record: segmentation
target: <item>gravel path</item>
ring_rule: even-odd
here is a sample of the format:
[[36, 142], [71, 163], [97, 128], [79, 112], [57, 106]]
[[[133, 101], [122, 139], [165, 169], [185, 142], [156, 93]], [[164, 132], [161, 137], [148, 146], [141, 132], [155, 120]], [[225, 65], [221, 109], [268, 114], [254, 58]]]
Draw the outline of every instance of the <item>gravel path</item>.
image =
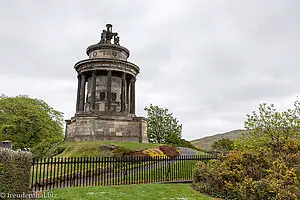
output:
[[181, 154], [179, 155], [195, 155], [199, 152], [198, 151], [190, 148], [181, 147], [177, 147], [181, 150]]

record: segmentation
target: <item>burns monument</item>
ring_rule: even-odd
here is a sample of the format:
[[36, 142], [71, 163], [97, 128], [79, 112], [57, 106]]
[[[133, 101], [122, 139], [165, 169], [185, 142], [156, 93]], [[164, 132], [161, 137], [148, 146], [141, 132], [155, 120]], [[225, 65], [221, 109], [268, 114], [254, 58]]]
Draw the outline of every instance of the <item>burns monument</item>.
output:
[[[113, 32], [111, 23], [106, 25], [107, 30], [103, 30], [100, 42], [96, 44], [89, 46], [86, 51], [89, 58], [76, 63], [74, 67], [78, 74], [78, 82], [76, 108], [75, 116], [66, 121], [66, 133], [65, 137], [67, 141], [127, 141], [144, 143], [148, 143], [147, 132], [147, 119], [142, 117], [135, 116], [135, 89], [136, 77], [140, 70], [138, 66], [132, 63], [127, 61], [130, 54], [129, 50], [119, 44], [120, 40], [118, 33]], [[113, 38], [113, 43], [110, 42]]]

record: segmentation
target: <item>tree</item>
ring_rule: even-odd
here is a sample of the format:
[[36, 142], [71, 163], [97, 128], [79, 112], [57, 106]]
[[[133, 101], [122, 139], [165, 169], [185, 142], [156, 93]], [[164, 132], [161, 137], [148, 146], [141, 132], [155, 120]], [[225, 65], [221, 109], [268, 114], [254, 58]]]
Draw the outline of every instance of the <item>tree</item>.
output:
[[233, 150], [234, 146], [234, 141], [228, 138], [224, 138], [219, 140], [214, 142], [212, 146], [213, 149], [218, 151], [223, 152]]
[[181, 138], [182, 124], [180, 124], [178, 120], [172, 116], [174, 114], [170, 113], [169, 113], [168, 109], [157, 107], [159, 106], [153, 106], [151, 103], [149, 107], [145, 107], [144, 110], [147, 111], [148, 123], [147, 132], [148, 138], [150, 143], [171, 144], [178, 142]]
[[63, 117], [62, 113], [55, 110], [42, 100], [38, 99], [33, 99], [26, 96], [8, 97], [4, 95], [0, 95], [0, 140], [8, 140], [12, 141], [15, 148], [33, 148], [39, 145], [43, 146], [60, 141], [64, 138], [62, 125], [63, 123]]
[[245, 122], [246, 133], [242, 138], [237, 144], [239, 147], [244, 146], [249, 146], [246, 148], [255, 148], [259, 146], [262, 146], [268, 143], [278, 143], [283, 142], [294, 139], [298, 139], [300, 135], [299, 129], [300, 125], [300, 103], [298, 99], [294, 102], [294, 109], [287, 109], [286, 111], [280, 112], [275, 109], [274, 104], [269, 105], [269, 106], [265, 103], [259, 105], [259, 109], [258, 113], [253, 110], [252, 115], [247, 114], [247, 119]]

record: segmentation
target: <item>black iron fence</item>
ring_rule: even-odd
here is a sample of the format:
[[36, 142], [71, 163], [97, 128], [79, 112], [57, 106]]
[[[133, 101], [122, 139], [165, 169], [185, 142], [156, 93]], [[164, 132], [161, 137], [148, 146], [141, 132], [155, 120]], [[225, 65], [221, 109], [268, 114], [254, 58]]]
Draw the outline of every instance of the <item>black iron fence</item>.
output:
[[216, 156], [208, 155], [183, 155], [172, 159], [165, 157], [90, 157], [68, 158], [50, 158], [36, 159], [33, 161], [31, 173], [31, 186], [33, 191], [42, 191], [55, 188], [68, 187], [90, 186], [107, 185], [136, 184], [145, 183], [162, 182], [191, 181], [193, 176], [193, 171], [197, 161], [205, 161], [213, 159], [216, 159]]

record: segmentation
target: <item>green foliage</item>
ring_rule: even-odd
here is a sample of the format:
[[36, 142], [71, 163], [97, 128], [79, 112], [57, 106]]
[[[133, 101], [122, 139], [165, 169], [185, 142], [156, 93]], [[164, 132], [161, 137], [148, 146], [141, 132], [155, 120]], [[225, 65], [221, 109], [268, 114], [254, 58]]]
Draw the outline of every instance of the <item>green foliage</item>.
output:
[[221, 156], [219, 160], [208, 163], [199, 163], [196, 170], [194, 180], [194, 187], [201, 192], [205, 192], [212, 195], [229, 199], [250, 200], [258, 200], [262, 199], [267, 200], [273, 200], [300, 199], [300, 143], [299, 136], [300, 114], [300, 103], [297, 99], [294, 103], [294, 109], [289, 109], [286, 111], [280, 112], [276, 111], [273, 104], [269, 106], [265, 103], [260, 105], [258, 114], [254, 111], [251, 115], [247, 115], [247, 119], [245, 123], [246, 132], [242, 138], [235, 142], [235, 149], [225, 156]]
[[245, 122], [245, 127], [247, 130], [244, 135], [236, 144], [237, 147], [245, 149], [253, 149], [264, 146], [264, 144], [271, 142], [279, 142], [294, 139], [300, 138], [300, 133], [299, 129], [300, 125], [300, 103], [298, 99], [294, 103], [294, 108], [286, 110], [287, 111], [280, 112], [275, 109], [274, 104], [272, 104], [269, 106], [265, 103], [259, 105], [259, 109], [258, 113], [254, 110], [251, 115], [247, 114], [247, 119]]
[[148, 123], [147, 131], [149, 142], [151, 143], [170, 144], [178, 142], [178, 141], [181, 137], [182, 126], [177, 119], [172, 116], [172, 113], [169, 113], [168, 109], [157, 107], [159, 106], [153, 106], [151, 103], [149, 107], [145, 107], [144, 110], [147, 111]]
[[225, 138], [221, 139], [215, 142], [214, 143], [212, 146], [213, 149], [217, 151], [224, 152], [229, 151], [234, 149], [234, 141], [228, 138]]
[[246, 152], [242, 152], [237, 150], [231, 151], [227, 156], [220, 156], [219, 160], [215, 160], [207, 163], [199, 162], [197, 165], [194, 176], [194, 188], [200, 191], [214, 196], [229, 199], [250, 200], [287, 199], [300, 199], [300, 141], [290, 140], [276, 143], [270, 143], [266, 144], [266, 147]]
[[23, 192], [28, 195], [29, 191], [30, 171], [32, 163], [32, 155], [30, 152], [18, 151], [14, 151], [9, 149], [1, 148], [0, 149], [0, 193], [3, 193], [8, 194], [6, 193], [15, 194], [22, 194]]
[[62, 125], [63, 121], [63, 117], [61, 112], [56, 111], [46, 103], [44, 101], [37, 99], [33, 99], [26, 96], [9, 97], [2, 95], [0, 98], [0, 140], [8, 140], [12, 141], [15, 148], [33, 148], [40, 145], [49, 148], [50, 145], [56, 142], [60, 141], [64, 138]]
[[63, 141], [60, 141], [55, 143], [51, 142], [48, 142], [40, 143], [34, 147], [31, 151], [34, 155], [34, 156], [39, 158], [43, 157], [47, 157], [50, 158], [60, 154], [68, 147], [67, 142]]
[[177, 138], [174, 140], [169, 141], [168, 145], [179, 147], [185, 147], [197, 150], [199, 151], [200, 150], [191, 143], [191, 142], [186, 140], [182, 138]]

